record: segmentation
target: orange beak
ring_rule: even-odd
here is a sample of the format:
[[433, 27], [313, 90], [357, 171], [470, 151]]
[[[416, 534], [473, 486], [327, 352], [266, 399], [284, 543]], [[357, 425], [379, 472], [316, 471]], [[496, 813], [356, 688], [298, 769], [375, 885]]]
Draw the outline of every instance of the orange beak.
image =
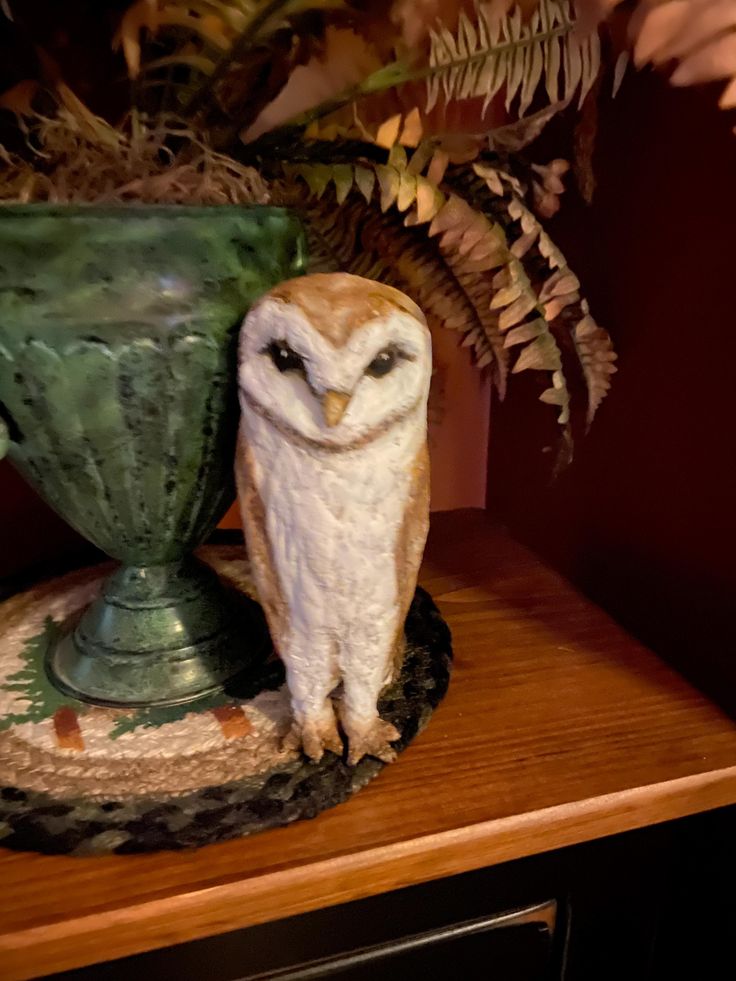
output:
[[325, 420], [329, 427], [334, 427], [340, 422], [347, 408], [351, 398], [350, 394], [329, 390], [324, 395], [322, 399], [322, 409]]

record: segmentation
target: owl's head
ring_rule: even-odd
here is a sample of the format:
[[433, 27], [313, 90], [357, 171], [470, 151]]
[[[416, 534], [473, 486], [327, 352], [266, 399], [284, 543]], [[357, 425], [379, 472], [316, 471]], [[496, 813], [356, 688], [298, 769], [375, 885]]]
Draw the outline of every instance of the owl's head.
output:
[[346, 273], [310, 275], [285, 282], [266, 294], [249, 312], [241, 334], [239, 360], [239, 385], [243, 406], [264, 416], [281, 430], [317, 446], [341, 450], [363, 444], [381, 434], [413, 410], [425, 411], [431, 373], [431, 338], [422, 312], [408, 297], [393, 288]]

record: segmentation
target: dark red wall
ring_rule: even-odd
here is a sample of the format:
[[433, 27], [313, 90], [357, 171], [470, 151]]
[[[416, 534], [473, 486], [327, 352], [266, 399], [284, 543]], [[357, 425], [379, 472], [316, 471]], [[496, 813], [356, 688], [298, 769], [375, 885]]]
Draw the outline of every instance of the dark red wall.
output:
[[654, 75], [632, 76], [601, 115], [596, 160], [598, 191], [590, 209], [571, 199], [550, 230], [580, 276], [597, 320], [612, 332], [620, 357], [618, 376], [587, 440], [578, 445], [575, 463], [552, 487], [547, 481], [541, 445], [549, 438], [545, 421], [521, 385], [492, 417], [490, 504], [518, 534], [544, 552], [594, 598], [661, 653], [687, 669], [699, 681], [722, 693], [730, 686], [736, 700], [736, 645], [732, 631], [736, 604], [736, 436], [736, 302], [736, 137], [731, 130], [734, 120], [716, 109], [717, 91], [676, 91]]
[[80, 551], [83, 541], [44, 504], [5, 460], [0, 465], [0, 595], [2, 595], [2, 580], [8, 576], [32, 570], [38, 564]]

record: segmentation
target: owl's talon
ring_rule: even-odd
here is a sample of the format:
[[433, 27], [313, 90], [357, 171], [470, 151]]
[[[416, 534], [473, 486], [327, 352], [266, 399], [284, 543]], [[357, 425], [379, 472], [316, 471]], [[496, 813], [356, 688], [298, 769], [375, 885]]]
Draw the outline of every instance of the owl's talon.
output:
[[294, 722], [283, 742], [283, 748], [287, 750], [302, 750], [313, 762], [320, 762], [326, 749], [342, 757], [344, 746], [338, 731], [334, 716], [330, 719], [324, 719], [316, 721], [306, 721], [301, 724]]
[[348, 738], [349, 749], [348, 758], [348, 764], [353, 766], [360, 762], [364, 756], [373, 756], [386, 763], [392, 763], [397, 757], [397, 751], [389, 744], [400, 738], [400, 733], [392, 724], [379, 718], [367, 729], [352, 729]]

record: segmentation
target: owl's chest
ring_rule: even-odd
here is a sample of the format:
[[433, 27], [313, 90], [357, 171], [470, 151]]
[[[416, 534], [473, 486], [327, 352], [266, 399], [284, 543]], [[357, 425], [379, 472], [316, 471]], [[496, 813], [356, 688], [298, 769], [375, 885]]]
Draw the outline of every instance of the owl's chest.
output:
[[340, 570], [353, 576], [360, 567], [375, 570], [385, 563], [393, 566], [396, 540], [404, 517], [412, 465], [421, 437], [414, 428], [396, 426], [389, 436], [352, 451], [334, 453], [314, 451], [290, 442], [259, 420], [248, 429], [256, 468], [256, 483], [265, 508], [269, 537], [284, 563], [294, 567], [307, 563], [313, 575], [321, 577], [329, 570], [331, 575]]

